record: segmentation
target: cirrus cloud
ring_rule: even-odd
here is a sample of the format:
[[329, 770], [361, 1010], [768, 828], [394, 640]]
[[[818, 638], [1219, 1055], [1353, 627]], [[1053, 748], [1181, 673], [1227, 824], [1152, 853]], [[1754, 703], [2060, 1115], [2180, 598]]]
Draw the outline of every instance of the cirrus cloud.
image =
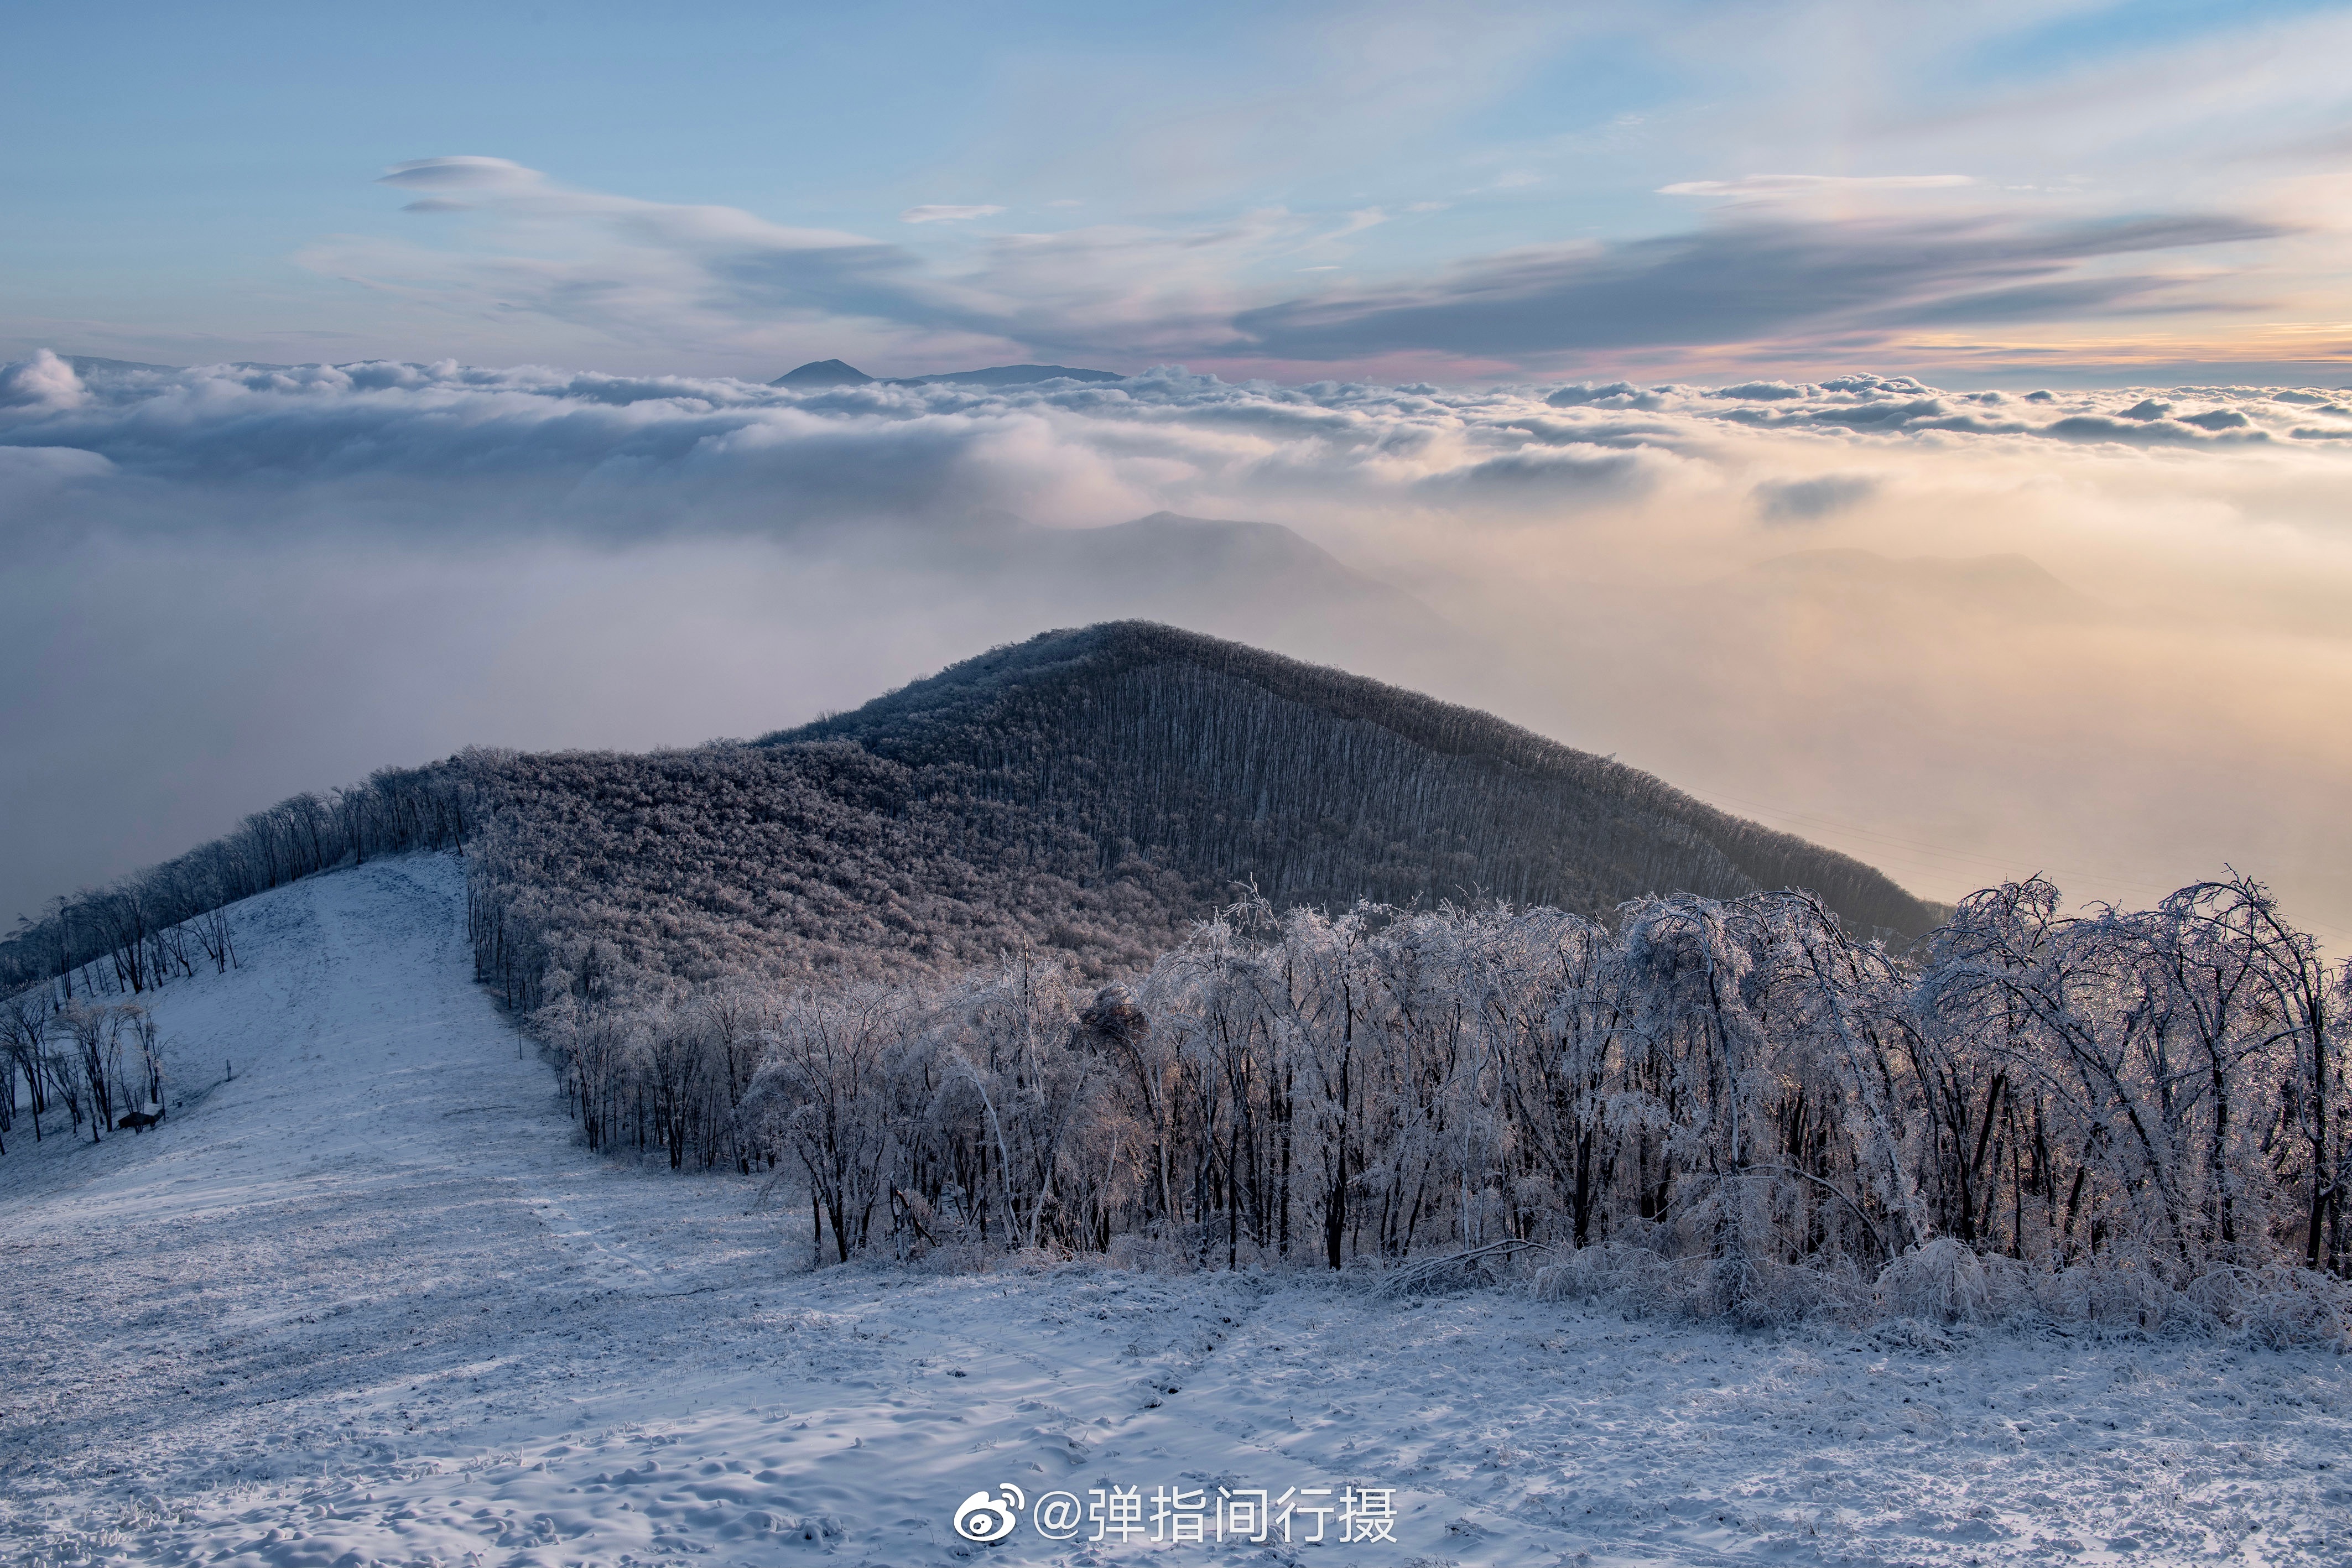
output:
[[1562, 351], [1744, 342], [1866, 328], [1895, 329], [1969, 314], [2017, 319], [2048, 312], [2051, 288], [2063, 285], [2064, 310], [2075, 319], [2140, 300], [2166, 281], [2150, 275], [2071, 276], [2095, 262], [2266, 239], [2286, 232], [2281, 225], [2228, 216], [2200, 215], [2027, 225], [1988, 217], [1841, 221], [1761, 219], [1721, 224], [1692, 234], [1622, 243], [1532, 247], [1465, 264], [1427, 283], [1267, 306], [1241, 314], [1235, 323], [1268, 354], [1338, 358], [1415, 348], [1522, 358]]
[[1952, 174], [1851, 176], [1805, 174], [1758, 174], [1729, 180], [1705, 180], [1673, 183], [1658, 188], [1659, 194], [1709, 197], [1783, 197], [1829, 193], [1843, 193], [1969, 187], [1979, 183], [1972, 175]]
[[1286, 379], [1424, 365], [1442, 379], [1530, 373], [1617, 350], [1786, 357], [1862, 351], [1965, 326], [1973, 330], [2210, 314], [2239, 304], [2221, 267], [2187, 273], [2180, 260], [2283, 238], [2291, 224], [2221, 212], [2056, 216], [1999, 212], [1822, 207], [1790, 199], [1811, 192], [1855, 197], [1964, 184], [1964, 175], [1771, 176], [1669, 185], [1676, 194], [1745, 196], [1690, 231], [1645, 237], [1528, 245], [1383, 280], [1362, 281], [1333, 258], [1391, 218], [1381, 206], [1313, 214], [1264, 208], [1196, 228], [1097, 225], [1043, 233], [971, 233], [962, 225], [1008, 210], [994, 204], [923, 204], [900, 213], [929, 246], [776, 224], [735, 208], [668, 204], [572, 188], [506, 159], [468, 155], [398, 164], [383, 181], [422, 194], [410, 210], [477, 214], [467, 247], [422, 246], [351, 237], [314, 245], [301, 258], [313, 268], [430, 308], [485, 320], [535, 319], [634, 347], [666, 343], [687, 358], [770, 343], [778, 361], [843, 355], [893, 375], [973, 359], [1130, 366], [1174, 358]]
[[907, 208], [899, 214], [901, 222], [916, 225], [947, 222], [959, 222], [997, 215], [1007, 210], [1003, 205], [984, 204], [920, 204]]

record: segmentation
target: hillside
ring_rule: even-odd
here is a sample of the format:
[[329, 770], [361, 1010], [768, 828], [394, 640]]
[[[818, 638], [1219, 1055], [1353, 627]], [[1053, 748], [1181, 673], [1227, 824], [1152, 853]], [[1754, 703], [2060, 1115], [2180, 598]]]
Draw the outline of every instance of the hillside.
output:
[[1501, 901], [1599, 915], [1651, 892], [1727, 897], [1793, 885], [1814, 891], [1858, 933], [1913, 936], [1935, 924], [1930, 909], [1864, 863], [1719, 812], [1642, 772], [1566, 747], [1475, 711], [1214, 638], [1148, 622], [1124, 622], [1042, 635], [960, 664], [855, 710], [753, 742], [647, 755], [567, 753], [477, 759], [487, 832], [474, 853], [482, 972], [526, 1008], [567, 990], [591, 999], [650, 977], [699, 982], [734, 972], [788, 981], [955, 974], [1021, 947], [1060, 953], [1097, 978], [1131, 969], [1173, 944], [1193, 922], [1254, 889], [1277, 907]]
[[470, 853], [479, 971], [527, 1009], [568, 991], [593, 1001], [648, 980], [701, 981], [736, 973], [790, 982], [941, 975], [987, 963], [1009, 948], [1056, 949], [1097, 976], [1137, 965], [1178, 938], [1196, 903], [1185, 883], [1138, 858], [1103, 867], [1091, 842], [1042, 815], [957, 792], [939, 777], [839, 742], [781, 747], [718, 747], [648, 755], [586, 752], [502, 757], [485, 762], [477, 777], [493, 817]]
[[[1395, 1539], [1325, 1554], [1365, 1565], [1879, 1561], [1939, 1564], [2041, 1561], [2090, 1545], [2088, 1561], [2342, 1563], [2342, 1458], [2352, 1427], [2344, 1357], [2067, 1323], [2021, 1332], [1911, 1322], [1766, 1333], [1491, 1289], [1395, 1297], [1299, 1274], [1135, 1268], [1145, 1251], [997, 1270], [811, 1267], [808, 1209], [730, 1171], [687, 1182], [583, 1152], [546, 1070], [466, 977], [460, 864], [416, 854], [306, 877], [228, 910], [241, 965], [176, 980], [154, 1001], [176, 1108], [154, 1134], [16, 1144], [0, 1165], [0, 1312], [11, 1325], [12, 1378], [0, 1406], [0, 1559], [28, 1563], [889, 1563], [1104, 1562], [1058, 1546], [1031, 1523], [981, 1559], [950, 1525], [958, 1500], [1013, 1480], [1027, 1493], [1138, 1486], [1393, 1488]], [[1313, 1560], [1307, 1516], [1248, 1560]]]
[[1685, 891], [1720, 897], [1787, 885], [1811, 889], [1857, 929], [1911, 936], [1935, 924], [1932, 909], [1863, 862], [1721, 812], [1638, 770], [1575, 750], [1482, 714], [1365, 679], [1166, 626], [1129, 622], [1045, 634], [965, 662], [853, 711], [762, 739], [772, 749], [844, 740], [917, 772], [916, 787], [929, 798], [961, 793], [1034, 814], [1039, 826], [1086, 839], [1100, 872], [1136, 853], [1181, 875], [1204, 901], [1248, 882], [1278, 904], [1494, 898], [1598, 913], [1646, 893]]
[[[1252, 887], [1278, 906], [1502, 900], [1600, 915], [1649, 892], [1729, 896], [1786, 885], [1812, 889], [1858, 933], [1918, 934], [1933, 913], [1865, 864], [1723, 814], [1652, 778], [1464, 708], [1197, 633], [1129, 621], [1045, 635], [966, 661], [856, 710], [757, 741], [647, 754], [474, 752], [327, 796], [301, 796], [249, 818], [236, 832], [107, 890], [86, 894], [0, 944], [0, 979], [19, 987], [94, 962], [131, 990], [206, 961], [192, 922], [205, 910], [355, 858], [453, 844], [468, 850], [480, 972], [530, 1009], [567, 989], [590, 999], [643, 980], [696, 982], [736, 972], [787, 981], [951, 975], [1020, 947], [1061, 953], [1096, 977], [1145, 966], [1201, 917]], [[1260, 559], [1293, 543], [1237, 525], [1146, 520], [1228, 533]], [[1153, 543], [1130, 528], [1119, 549]]]

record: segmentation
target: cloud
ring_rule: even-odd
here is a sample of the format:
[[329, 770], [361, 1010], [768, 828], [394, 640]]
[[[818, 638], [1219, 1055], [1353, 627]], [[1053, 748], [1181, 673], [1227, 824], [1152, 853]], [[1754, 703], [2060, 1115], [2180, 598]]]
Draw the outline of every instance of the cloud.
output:
[[46, 409], [63, 409], [76, 407], [84, 401], [85, 390], [73, 367], [51, 350], [44, 349], [25, 361], [0, 367], [0, 407], [26, 407]]
[[1806, 388], [1783, 382], [1768, 382], [1759, 381], [1717, 389], [1709, 395], [1719, 398], [1751, 401], [1774, 402], [1806, 396]]
[[1977, 185], [1975, 177], [1960, 174], [1848, 176], [1793, 174], [1765, 174], [1727, 181], [1692, 181], [1667, 184], [1657, 189], [1660, 194], [1709, 197], [1769, 197], [1828, 193], [1952, 188]]
[[1430, 496], [1461, 505], [1552, 508], [1590, 500], [1618, 500], [1647, 493], [1660, 482], [1662, 463], [1658, 453], [1534, 446], [1433, 474], [1422, 480], [1419, 488]]
[[97, 454], [71, 447], [0, 447], [0, 507], [54, 504], [56, 493], [74, 484], [105, 479], [114, 473], [114, 465]]
[[[732, 208], [656, 203], [571, 188], [504, 159], [443, 159], [400, 165], [384, 178], [404, 187], [454, 188], [482, 218], [461, 249], [348, 235], [314, 245], [299, 257], [308, 267], [428, 310], [507, 326], [531, 319], [688, 360], [723, 354], [735, 361], [764, 343], [787, 365], [819, 345], [879, 369], [921, 371], [944, 363], [1033, 360], [1121, 367], [1241, 341], [1230, 321], [1240, 298], [1231, 280], [1237, 269], [1363, 228], [1379, 215], [1358, 212], [1313, 218], [1273, 209], [1247, 213], [1204, 230], [1097, 225], [1043, 234], [988, 234], [951, 268], [908, 246], [853, 233], [791, 227]], [[918, 228], [1003, 209], [936, 205], [907, 210]]]
[[[1716, 388], [1609, 381], [1493, 393], [1328, 382], [1292, 390], [1163, 370], [1115, 385], [1000, 389], [877, 384], [801, 393], [737, 380], [373, 361], [331, 366], [91, 369], [86, 378], [47, 352], [0, 369], [0, 452], [71, 454], [112, 476], [108, 527], [152, 515], [157, 528], [316, 528], [330, 516], [364, 530], [373, 517], [414, 533], [572, 531], [610, 538], [750, 532], [777, 537], [874, 518], [945, 518], [996, 507], [1052, 522], [1112, 521], [1121, 507], [1223, 516], [1266, 493], [1319, 492], [1351, 505], [1419, 507], [1432, 496], [1623, 492], [1662, 482], [1662, 459], [1718, 463], [1741, 444], [1807, 441], [1898, 451], [1925, 441], [1976, 443], [1981, 452], [2100, 442], [2221, 449], [2323, 432], [2346, 413], [2322, 393], [2281, 389], [2258, 395], [2082, 393], [2049, 404], [1945, 392], [1910, 378], [1860, 374]], [[1765, 486], [1756, 493], [1776, 517], [1822, 517], [1859, 467], [1822, 490]], [[22, 514], [17, 527], [70, 528], [79, 513]], [[1812, 485], [1822, 465], [1808, 461], [1788, 485]], [[295, 499], [333, 494], [332, 508]]]
[[[1738, 220], [1685, 235], [1603, 245], [1583, 244], [1522, 249], [1467, 264], [1427, 284], [1272, 306], [1243, 313], [1236, 323], [1268, 354], [1312, 360], [1415, 349], [1513, 357], [1664, 344], [1738, 343], [1856, 326], [1886, 329], [1936, 321], [1953, 309], [2000, 314], [2002, 291], [2073, 283], [2077, 315], [2105, 300], [2131, 300], [2157, 285], [2137, 277], [2068, 280], [2062, 276], [2092, 260], [2233, 243], [2282, 233], [2276, 226], [2222, 215], [2024, 225], [1984, 217], [1850, 221]], [[2017, 296], [2011, 308], [2029, 317], [2046, 308], [2046, 299]]]
[[469, 155], [458, 155], [414, 160], [392, 165], [378, 182], [405, 188], [526, 188], [545, 184], [546, 175], [504, 158]]
[[409, 207], [428, 212], [464, 208], [485, 215], [488, 252], [347, 236], [316, 244], [298, 258], [312, 269], [354, 282], [377, 294], [476, 319], [539, 319], [625, 341], [665, 344], [691, 355], [731, 343], [735, 353], [783, 325], [786, 336], [814, 321], [862, 322], [938, 332], [980, 327], [982, 342], [1003, 311], [984, 293], [929, 271], [918, 255], [901, 246], [852, 233], [774, 224], [736, 208], [659, 203], [569, 187], [537, 171], [499, 157], [428, 158], [394, 166], [382, 182], [406, 190], [457, 191], [462, 201], [432, 196]]
[[1832, 473], [1807, 477], [1769, 479], [1757, 484], [1752, 493], [1761, 517], [1770, 523], [1811, 523], [1863, 503], [1879, 491], [1882, 482], [1878, 476], [1864, 473]]
[[[2318, 329], [2341, 316], [2334, 235], [2352, 209], [2352, 186], [2306, 161], [2341, 140], [2336, 75], [2352, 17], [2259, 19], [2051, 60], [2022, 45], [2013, 7], [1974, 8], [1822, 47], [1818, 18], [1802, 7], [1767, 7], [1734, 34], [1691, 26], [1678, 15], [1517, 6], [1443, 26], [1397, 12], [1304, 15], [1263, 29], [1241, 57], [1200, 39], [1144, 57], [1107, 38], [1051, 58], [1018, 49], [971, 78], [990, 128], [925, 177], [936, 196], [910, 208], [869, 179], [824, 198], [852, 235], [814, 242], [793, 208], [630, 200], [528, 167], [489, 145], [381, 170], [384, 214], [304, 246], [304, 259], [328, 278], [262, 303], [217, 268], [191, 278], [157, 248], [146, 271], [44, 298], [37, 287], [5, 332], [9, 353], [52, 342], [142, 359], [182, 359], [217, 340], [223, 356], [276, 360], [366, 351], [738, 372], [838, 356], [889, 374], [1011, 359], [1140, 366], [1166, 359], [1279, 379], [1805, 379], [1843, 356], [1956, 380], [1959, 364], [2051, 365], [2044, 377], [2138, 361], [2160, 318], [2202, 313], [2172, 361], [2252, 365], [2284, 344], [2315, 360], [2319, 339], [2246, 339], [2273, 323]], [[1298, 329], [1384, 303], [1462, 305], [1455, 292], [1521, 287], [1514, 257], [1595, 234], [1592, 318], [1633, 307], [1616, 332], [1546, 331], [1527, 352], [1497, 332], [1410, 331], [1413, 346], [1349, 357], [1348, 346], [1251, 341], [1253, 319]], [[1937, 232], [1918, 228], [1916, 264], [1857, 291], [1833, 265], [1840, 235], [1881, 250], [1885, 228], [1933, 217], [2023, 239], [2090, 223], [2223, 213], [2264, 229], [2240, 252], [2099, 266], [2096, 256], [1948, 278]], [[1754, 306], [1716, 329], [1778, 336], [1694, 339], [1642, 262], [1716, 227], [1767, 221], [1816, 225], [1823, 246], [1780, 299], [1788, 256], [1768, 254]], [[299, 178], [246, 205], [211, 204], [219, 235], [253, 277], [311, 198]], [[838, 120], [853, 165], [950, 106], [935, 102], [866, 138]], [[1349, 255], [1304, 254], [1370, 209], [1415, 218], [1344, 240]], [[694, 183], [719, 189], [779, 189], [722, 154]], [[691, 115], [640, 114], [646, 139], [691, 135]], [[801, 287], [808, 249], [844, 247], [820, 286]], [[1507, 170], [1548, 199], [1480, 196]], [[427, 235], [390, 210], [466, 217]], [[594, 119], [609, 109], [575, 91], [558, 109]], [[1808, 315], [1802, 283], [1819, 275], [1834, 286]], [[1712, 280], [1732, 300], [1750, 292], [1730, 267]], [[1650, 350], [1640, 361], [1600, 362], [1617, 348]], [[2086, 332], [2001, 331], [2074, 322]]]
[[1963, 292], [1942, 298], [1903, 301], [1885, 319], [1862, 318], [1864, 323], [1912, 328], [2076, 320], [2104, 315], [2178, 314], [2222, 308], [2218, 299], [2163, 298], [2182, 289], [2187, 280], [2173, 277], [2125, 275], [2066, 279]]
[[[314, 246], [300, 257], [310, 267], [425, 310], [514, 331], [533, 321], [688, 363], [765, 350], [782, 364], [842, 355], [892, 374], [957, 362], [1040, 361], [1125, 369], [1156, 361], [1209, 361], [1240, 371], [1307, 380], [1318, 367], [1449, 377], [1537, 368], [1624, 349], [1717, 355], [1768, 343], [1790, 355], [1832, 341], [1851, 353], [1909, 334], [2217, 310], [2230, 298], [2214, 272], [2190, 277], [2154, 259], [2287, 235], [2283, 224], [2210, 212], [2063, 218], [1966, 212], [1848, 212], [1800, 204], [1734, 204], [1692, 231], [1638, 238], [1538, 245], [1435, 265], [1382, 281], [1330, 280], [1336, 259], [1366, 276], [1351, 254], [1393, 209], [1370, 204], [1309, 214], [1267, 206], [1201, 225], [1090, 225], [1045, 232], [975, 232], [958, 226], [1007, 210], [992, 204], [927, 204], [904, 210], [905, 241], [776, 224], [735, 208], [652, 202], [572, 188], [509, 160], [472, 156], [415, 160], [383, 175], [419, 211], [475, 213], [459, 245], [431, 246], [349, 235]], [[1830, 192], [1962, 178], [1922, 175], [1837, 183], [1826, 177], [1769, 176], [1738, 187]]]
[[[2307, 722], [2352, 700], [2352, 648], [2339, 612], [2352, 576], [2339, 500], [2352, 468], [2352, 407], [2324, 388], [2140, 388], [1997, 402], [1893, 374], [1696, 386], [1633, 378], [1472, 390], [1335, 381], [1286, 388], [1164, 368], [1114, 385], [998, 388], [877, 385], [799, 393], [743, 381], [434, 363], [129, 369], [37, 356], [0, 369], [0, 660], [26, 675], [0, 696], [0, 820], [38, 825], [0, 842], [0, 913], [184, 846], [271, 798], [468, 744], [643, 745], [756, 732], [866, 696], [992, 643], [1132, 610], [1153, 583], [1082, 551], [1043, 571], [1035, 530], [1084, 528], [1161, 512], [1275, 522], [1434, 605], [1465, 641], [1449, 644], [1375, 619], [1343, 640], [1213, 598], [1163, 597], [1155, 611], [1480, 706], [1672, 779], [1868, 829], [1842, 846], [1880, 860], [1886, 838], [1967, 848], [1976, 859], [1893, 869], [1937, 897], [1975, 875], [2034, 870], [2004, 846], [2059, 843], [2047, 865], [2105, 867], [2154, 885], [2234, 860], [2352, 917], [2351, 840], [2337, 802], [2352, 747]], [[1862, 571], [1840, 591], [1796, 593], [1756, 566], [1801, 528], [1808, 548], [1958, 562], [2022, 554], [2104, 610], [2056, 624], [2034, 607], [1885, 597]]]
[[1630, 382], [1622, 381], [1606, 383], [1582, 383], [1559, 388], [1547, 394], [1545, 401], [1549, 406], [1562, 408], [1593, 406], [1610, 408], [1654, 408], [1663, 406], [1662, 393], [1645, 392]]
[[2198, 427], [2134, 410], [2123, 410], [2118, 415], [2085, 414], [2061, 419], [2043, 428], [2039, 433], [2059, 440], [2119, 443], [2133, 445], [2183, 445], [2270, 439], [2268, 432], [2222, 423], [2217, 434], [2203, 434], [2216, 426], [2204, 421]]
[[925, 204], [908, 207], [900, 214], [900, 221], [917, 225], [945, 222], [958, 222], [996, 215], [1007, 210], [1004, 206], [987, 204], [959, 205], [955, 204]]

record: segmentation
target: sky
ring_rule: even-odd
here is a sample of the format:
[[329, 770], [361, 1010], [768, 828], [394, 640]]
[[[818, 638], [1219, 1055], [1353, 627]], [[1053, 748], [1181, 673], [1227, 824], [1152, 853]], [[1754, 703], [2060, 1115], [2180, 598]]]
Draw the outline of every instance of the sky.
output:
[[[22, 7], [0, 67], [8, 223], [0, 262], [0, 920], [186, 848], [277, 799], [477, 745], [649, 747], [769, 732], [1044, 629], [1144, 613], [1426, 689], [1649, 769], [1725, 807], [1862, 856], [1929, 898], [2044, 870], [2075, 896], [2137, 903], [2231, 867], [2271, 881], [2296, 919], [2352, 952], [2352, 823], [2340, 810], [2351, 703], [2352, 293], [2341, 258], [2352, 197], [2352, 11], [2342, 5], [2042, 5], [1286, 9], [1283, 7], [407, 7], [394, 17], [285, 5]], [[778, 389], [761, 384], [803, 361], [839, 357], [881, 376], [1042, 361], [1129, 374], [1118, 387]], [[1162, 512], [1274, 525], [1257, 531], [1120, 524]]]
[[421, 5], [379, 11], [268, 5], [18, 7], [0, 78], [0, 134], [36, 154], [9, 161], [0, 346], [163, 362], [440, 360], [768, 379], [803, 360], [839, 357], [885, 375], [1032, 360], [1134, 371], [1170, 362], [1235, 379], [1498, 380], [1540, 375], [1915, 374], [1941, 385], [2342, 380], [2352, 320], [2336, 259], [2352, 196], [2343, 59], [2352, 55], [2352, 10], [2341, 4], [1989, 3], [1961, 7], [1743, 4], [1433, 7]]

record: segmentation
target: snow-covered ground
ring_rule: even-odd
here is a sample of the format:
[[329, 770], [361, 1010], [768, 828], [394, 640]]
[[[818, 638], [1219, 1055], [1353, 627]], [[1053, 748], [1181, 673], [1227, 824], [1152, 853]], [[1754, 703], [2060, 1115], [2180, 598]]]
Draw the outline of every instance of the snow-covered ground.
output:
[[[2352, 1562], [2352, 1358], [2232, 1346], [1982, 1333], [1925, 1350], [1898, 1336], [1747, 1333], [1618, 1317], [1492, 1291], [1390, 1302], [1347, 1281], [1160, 1276], [1080, 1264], [959, 1276], [863, 1265], [809, 1272], [806, 1220], [757, 1202], [755, 1183], [615, 1167], [575, 1146], [546, 1069], [470, 984], [455, 862], [420, 857], [310, 880], [238, 907], [242, 969], [173, 985], [157, 1005], [183, 1105], [160, 1130], [90, 1145], [13, 1140], [0, 1165], [0, 1555], [12, 1562], [198, 1562], [236, 1564], [747, 1563], [1659, 1563]], [[1294, 1491], [1289, 1540], [1234, 1541], [1152, 1544], [1155, 1490], [1219, 1500], [1219, 1490]], [[1027, 1511], [1003, 1544], [970, 1544], [950, 1524], [960, 1501], [1013, 1485], [1025, 1504], [1059, 1490], [1077, 1506], [1076, 1539], [1046, 1541]], [[1344, 1495], [1391, 1492], [1393, 1541], [1339, 1542]], [[1143, 1537], [1091, 1544], [1090, 1504], [1139, 1488]]]

